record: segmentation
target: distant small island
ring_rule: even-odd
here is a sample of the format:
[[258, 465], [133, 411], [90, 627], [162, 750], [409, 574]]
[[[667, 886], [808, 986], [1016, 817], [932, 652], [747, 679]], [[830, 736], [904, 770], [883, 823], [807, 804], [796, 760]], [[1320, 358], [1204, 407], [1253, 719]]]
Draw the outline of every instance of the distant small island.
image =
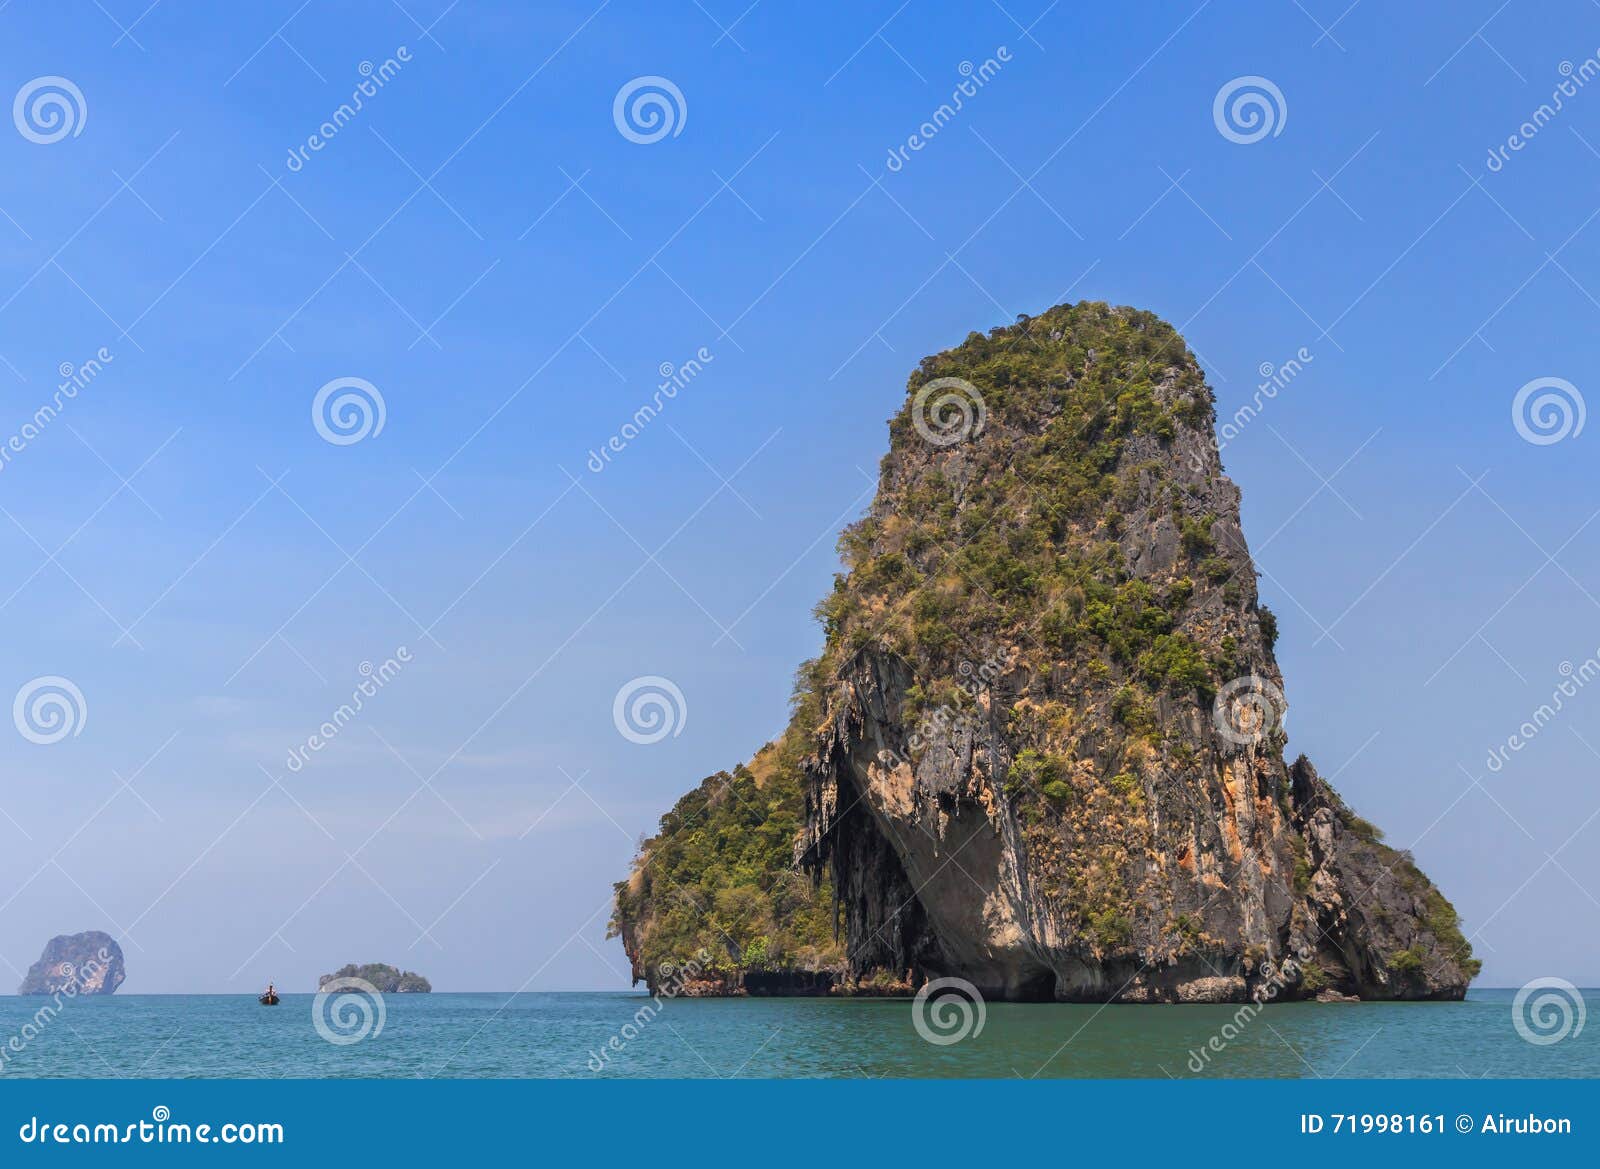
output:
[[111, 936], [101, 931], [88, 931], [70, 935], [57, 935], [47, 943], [41, 956], [30, 968], [18, 991], [18, 995], [108, 995], [114, 993], [125, 979], [124, 957], [119, 945]]
[[424, 976], [410, 971], [402, 971], [391, 965], [381, 963], [363, 964], [348, 964], [331, 974], [323, 975], [319, 980], [319, 990], [334, 981], [348, 978], [361, 980], [371, 985], [381, 994], [406, 993], [431, 993], [431, 984]]

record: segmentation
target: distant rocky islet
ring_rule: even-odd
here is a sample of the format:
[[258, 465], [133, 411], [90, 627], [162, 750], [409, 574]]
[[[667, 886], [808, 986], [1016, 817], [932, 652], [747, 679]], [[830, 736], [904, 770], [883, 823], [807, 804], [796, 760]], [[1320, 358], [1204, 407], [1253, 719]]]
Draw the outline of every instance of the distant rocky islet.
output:
[[40, 957], [29, 969], [18, 991], [18, 995], [108, 995], [114, 993], [126, 978], [123, 953], [115, 939], [105, 932], [92, 930], [68, 935], [59, 935], [50, 939]]
[[318, 987], [319, 991], [329, 988], [330, 984], [342, 982], [348, 984], [355, 981], [366, 983], [382, 994], [430, 993], [432, 989], [427, 978], [414, 972], [401, 970], [391, 965], [380, 963], [361, 964], [347, 964], [331, 974], [320, 976]]
[[[94, 929], [78, 933], [58, 935], [50, 939], [38, 960], [31, 965], [17, 993], [26, 996], [68, 995], [112, 995], [126, 979], [125, 956], [113, 936]], [[318, 991], [349, 989], [354, 982], [364, 983], [382, 994], [431, 993], [432, 987], [426, 976], [383, 963], [348, 964], [318, 979]]]

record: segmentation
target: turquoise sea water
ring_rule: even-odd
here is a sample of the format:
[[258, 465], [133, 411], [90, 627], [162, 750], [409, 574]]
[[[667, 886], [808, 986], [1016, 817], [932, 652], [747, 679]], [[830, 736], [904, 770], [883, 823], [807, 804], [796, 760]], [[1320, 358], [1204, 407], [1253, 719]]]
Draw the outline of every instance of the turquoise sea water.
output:
[[[34, 1023], [48, 999], [0, 997], [0, 1079], [23, 1077], [647, 1077], [1391, 1077], [1600, 1077], [1600, 1018], [1547, 1046], [1527, 1042], [1513, 1025], [1513, 990], [1480, 990], [1463, 1003], [1273, 1004], [1236, 1023], [1238, 1006], [1117, 1006], [988, 1004], [981, 1029], [945, 1046], [922, 1038], [910, 1000], [747, 999], [654, 1001], [643, 994], [585, 993], [391, 995], [383, 1003], [382, 1029], [356, 1042], [336, 1045], [315, 1026], [313, 995], [286, 995], [278, 1008], [261, 1008], [251, 996], [126, 996], [68, 1001], [57, 1016]], [[1585, 991], [1585, 1012], [1600, 1005], [1600, 992]], [[355, 1032], [362, 1021], [352, 1010], [345, 1020]]]

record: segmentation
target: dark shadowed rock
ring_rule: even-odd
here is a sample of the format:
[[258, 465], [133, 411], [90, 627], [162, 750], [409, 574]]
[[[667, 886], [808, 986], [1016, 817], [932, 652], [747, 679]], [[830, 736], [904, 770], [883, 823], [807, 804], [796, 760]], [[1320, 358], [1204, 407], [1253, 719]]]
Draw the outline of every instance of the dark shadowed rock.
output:
[[32, 965], [18, 991], [22, 995], [50, 995], [60, 992], [85, 995], [113, 994], [125, 979], [124, 959], [120, 947], [110, 935], [100, 931], [89, 931], [81, 933], [54, 937], [47, 944], [39, 960]]

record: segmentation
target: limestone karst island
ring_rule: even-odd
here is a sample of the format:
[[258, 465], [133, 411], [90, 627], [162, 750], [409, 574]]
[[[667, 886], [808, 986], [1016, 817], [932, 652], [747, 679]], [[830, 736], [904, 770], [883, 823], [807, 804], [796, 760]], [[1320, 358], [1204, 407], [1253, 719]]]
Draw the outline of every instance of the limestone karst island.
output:
[[92, 930], [70, 935], [59, 935], [50, 939], [39, 958], [28, 970], [18, 990], [19, 995], [112, 995], [125, 979], [124, 956], [118, 943], [104, 931]]
[[614, 919], [638, 982], [682, 994], [905, 994], [935, 977], [963, 977], [990, 998], [1140, 1003], [1241, 1001], [1251, 998], [1461, 999], [1478, 968], [1448, 900], [1376, 827], [1351, 811], [1304, 757], [1285, 763], [1283, 679], [1275, 659], [1276, 619], [1259, 601], [1236, 488], [1221, 470], [1211, 392], [1182, 338], [1150, 312], [1083, 303], [1055, 308], [923, 360], [891, 429], [874, 504], [840, 539], [845, 569], [817, 608], [826, 643], [798, 672], [789, 727], [748, 762], [707, 778], [669, 810], [617, 889]]

